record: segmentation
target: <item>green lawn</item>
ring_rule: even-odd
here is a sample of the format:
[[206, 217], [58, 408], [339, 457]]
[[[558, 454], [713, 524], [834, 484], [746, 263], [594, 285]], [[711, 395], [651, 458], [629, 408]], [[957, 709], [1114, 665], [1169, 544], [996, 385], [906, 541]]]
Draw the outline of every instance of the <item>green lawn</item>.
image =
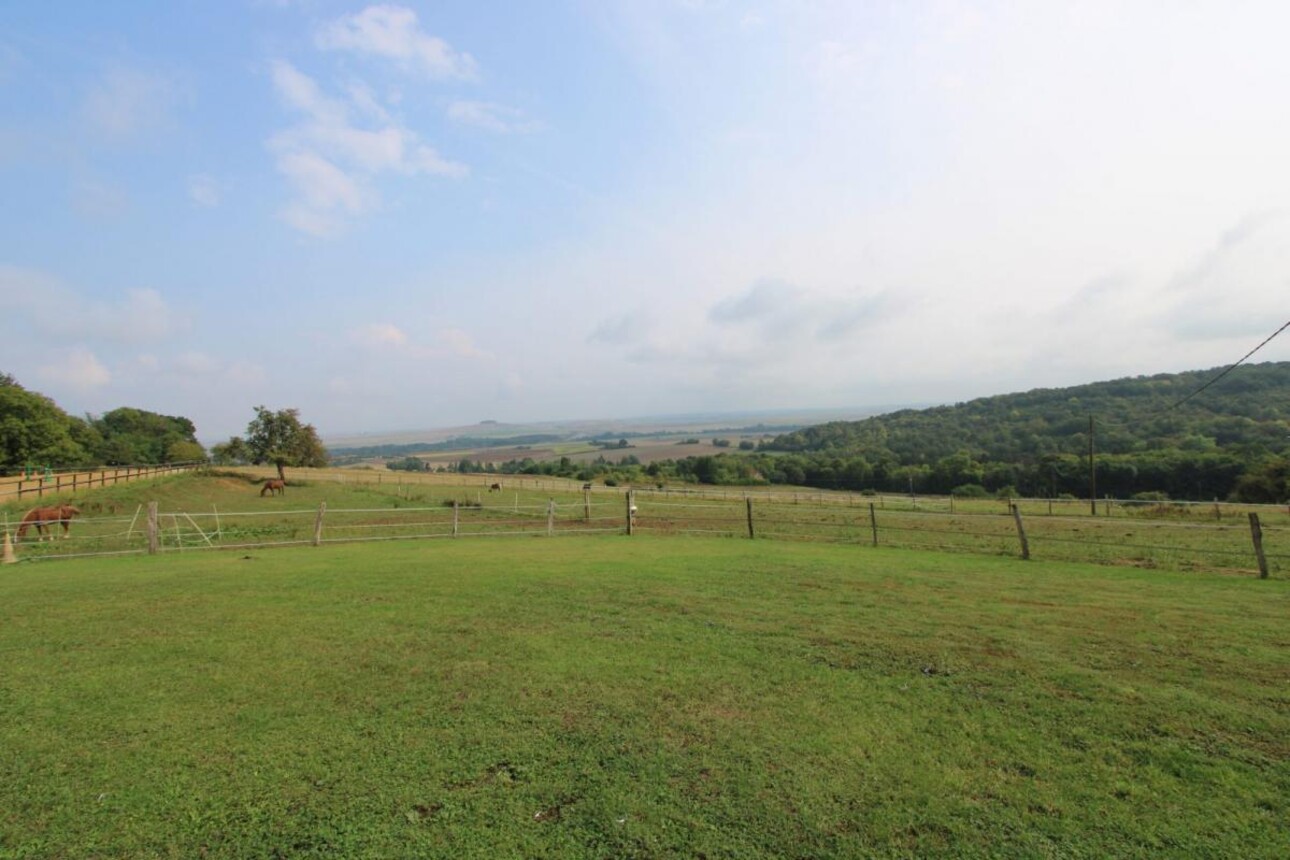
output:
[[828, 545], [739, 540], [618, 536], [393, 543], [66, 561], [0, 569], [0, 857], [373, 857], [1284, 856], [1290, 830], [1290, 582]]

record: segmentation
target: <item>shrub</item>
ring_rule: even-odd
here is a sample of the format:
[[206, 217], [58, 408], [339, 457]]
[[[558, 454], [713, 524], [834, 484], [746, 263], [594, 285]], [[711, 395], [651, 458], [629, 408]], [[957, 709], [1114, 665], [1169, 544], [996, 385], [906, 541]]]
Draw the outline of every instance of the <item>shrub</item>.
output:
[[952, 489], [950, 494], [955, 497], [964, 498], [988, 498], [990, 494], [988, 490], [979, 484], [973, 483], [968, 483], [956, 487]]

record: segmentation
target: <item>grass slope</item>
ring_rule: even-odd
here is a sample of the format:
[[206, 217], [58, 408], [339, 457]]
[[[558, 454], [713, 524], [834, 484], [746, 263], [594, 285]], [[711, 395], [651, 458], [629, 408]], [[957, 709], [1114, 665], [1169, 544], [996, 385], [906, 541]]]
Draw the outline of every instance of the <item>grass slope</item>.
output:
[[0, 569], [0, 857], [93, 856], [813, 857], [836, 856], [1280, 856], [1290, 837], [1287, 583], [841, 547], [727, 540], [620, 538], [397, 544], [68, 562]]

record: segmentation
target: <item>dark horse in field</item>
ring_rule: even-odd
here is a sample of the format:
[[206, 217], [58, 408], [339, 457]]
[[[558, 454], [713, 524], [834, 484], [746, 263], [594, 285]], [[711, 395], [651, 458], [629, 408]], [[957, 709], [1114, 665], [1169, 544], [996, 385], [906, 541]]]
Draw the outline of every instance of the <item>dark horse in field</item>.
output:
[[17, 540], [22, 540], [30, 527], [34, 526], [39, 536], [38, 540], [44, 540], [48, 531], [49, 540], [55, 539], [54, 526], [61, 524], [64, 539], [68, 537], [71, 519], [80, 514], [80, 510], [69, 504], [35, 508], [25, 514], [18, 528], [16, 535]]
[[266, 480], [260, 493], [261, 498], [267, 494], [280, 495], [284, 495], [286, 483], [281, 479], [271, 479]]
[[498, 491], [502, 491], [502, 485], [499, 483], [492, 483], [489, 488], [489, 492]]

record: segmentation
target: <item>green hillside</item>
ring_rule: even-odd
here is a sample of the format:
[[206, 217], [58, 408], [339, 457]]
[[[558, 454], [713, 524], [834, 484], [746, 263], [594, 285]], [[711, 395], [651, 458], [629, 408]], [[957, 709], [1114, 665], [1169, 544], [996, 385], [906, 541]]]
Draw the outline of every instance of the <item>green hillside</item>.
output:
[[991, 492], [1010, 487], [1025, 495], [1087, 494], [1090, 418], [1098, 467], [1097, 492], [1124, 497], [1141, 492], [1164, 492], [1176, 498], [1209, 498], [1243, 492], [1249, 501], [1283, 501], [1286, 493], [1284, 459], [1290, 451], [1290, 361], [1243, 366], [1181, 404], [1221, 371], [1214, 369], [1133, 378], [983, 398], [950, 406], [896, 412], [855, 422], [834, 422], [785, 434], [761, 446], [761, 450], [786, 454], [763, 463], [769, 479], [825, 487], [906, 490], [911, 480], [918, 491], [944, 494], [960, 487], [982, 487]]

